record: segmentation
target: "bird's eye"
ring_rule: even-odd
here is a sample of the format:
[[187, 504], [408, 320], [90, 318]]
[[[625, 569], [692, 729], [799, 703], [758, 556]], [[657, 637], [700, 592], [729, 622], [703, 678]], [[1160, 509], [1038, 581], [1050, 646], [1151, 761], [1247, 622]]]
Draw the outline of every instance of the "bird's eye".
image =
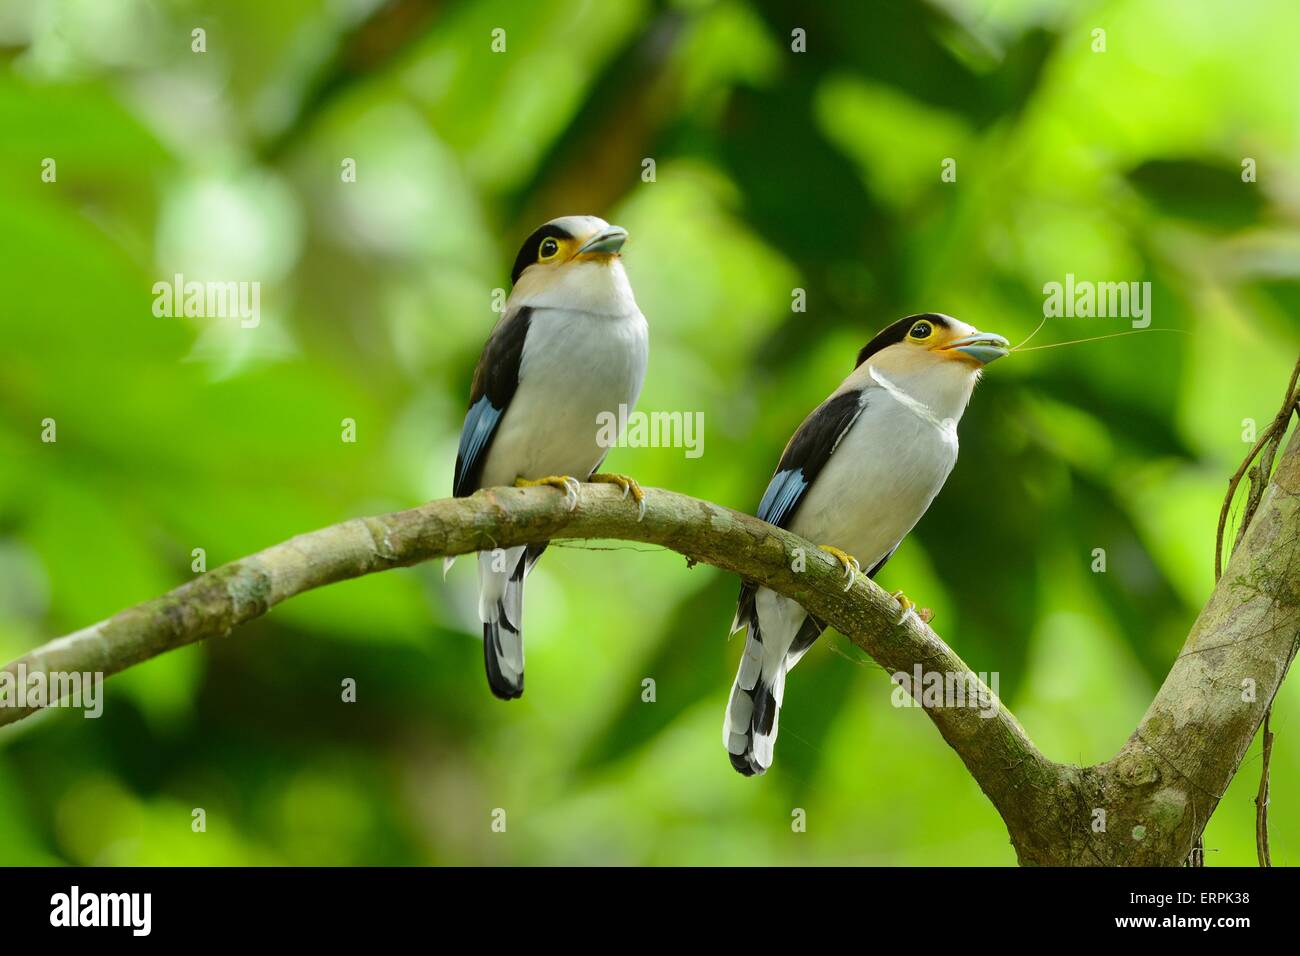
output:
[[539, 261], [545, 261], [554, 258], [559, 252], [560, 247], [556, 239], [548, 237], [541, 242], [539, 249]]
[[931, 336], [933, 328], [929, 322], [921, 321], [913, 325], [909, 332], [910, 337], [917, 340], [924, 340]]

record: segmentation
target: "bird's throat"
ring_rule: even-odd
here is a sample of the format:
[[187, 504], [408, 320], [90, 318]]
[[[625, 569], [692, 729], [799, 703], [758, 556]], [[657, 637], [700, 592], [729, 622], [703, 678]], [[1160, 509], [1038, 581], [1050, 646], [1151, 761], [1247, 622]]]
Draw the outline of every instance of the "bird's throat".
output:
[[921, 419], [943, 433], [946, 438], [956, 438], [957, 417], [941, 417], [928, 405], [909, 393], [873, 366], [868, 369], [871, 378], [898, 402]]

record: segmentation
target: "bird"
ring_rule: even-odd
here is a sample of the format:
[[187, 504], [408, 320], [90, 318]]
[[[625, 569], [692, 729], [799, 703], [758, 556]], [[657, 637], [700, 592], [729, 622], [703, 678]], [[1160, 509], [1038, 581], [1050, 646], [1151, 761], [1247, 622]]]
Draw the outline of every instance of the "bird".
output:
[[[853, 372], [801, 424], [789, 441], [759, 505], [756, 516], [815, 542], [844, 566], [848, 589], [865, 566], [869, 578], [879, 572], [929, 507], [950, 474], [958, 455], [957, 425], [985, 366], [1009, 353], [1008, 340], [943, 314], [927, 313], [904, 317], [880, 331], [859, 351]], [[723, 740], [734, 769], [747, 776], [763, 774], [771, 765], [787, 675], [823, 631], [825, 624], [794, 601], [767, 588], [743, 582], [731, 633], [746, 629], [745, 645], [724, 717]], [[915, 612], [913, 603], [900, 591], [894, 594], [903, 614]]]
[[[648, 325], [635, 300], [620, 256], [628, 231], [594, 216], [564, 216], [542, 224], [522, 243], [511, 271], [512, 288], [502, 315], [487, 340], [474, 373], [454, 469], [453, 496], [463, 498], [482, 488], [501, 486], [552, 486], [564, 492], [571, 511], [578, 506], [579, 481], [617, 483], [644, 513], [644, 493], [636, 481], [625, 475], [596, 473], [610, 449], [598, 426], [605, 413], [617, 414], [620, 404], [632, 410], [641, 394], [648, 358]], [[478, 553], [479, 605], [487, 680], [493, 695], [505, 700], [518, 699], [524, 690], [523, 597], [525, 579], [547, 546], [543, 543]]]

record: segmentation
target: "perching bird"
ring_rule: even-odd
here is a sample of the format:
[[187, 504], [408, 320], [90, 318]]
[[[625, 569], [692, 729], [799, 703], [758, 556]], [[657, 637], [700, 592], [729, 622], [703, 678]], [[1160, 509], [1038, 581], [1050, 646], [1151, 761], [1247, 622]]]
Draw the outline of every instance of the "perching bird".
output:
[[[577, 505], [579, 480], [617, 483], [641, 505], [642, 489], [626, 476], [593, 474], [609, 451], [598, 438], [601, 412], [617, 415], [621, 403], [632, 409], [640, 394], [648, 357], [648, 324], [638, 308], [619, 256], [628, 232], [590, 215], [553, 219], [532, 233], [519, 251], [511, 275], [513, 287], [503, 315], [489, 337], [475, 372], [455, 468], [453, 494], [459, 498], [486, 487], [551, 485], [567, 493], [571, 509]], [[487, 680], [493, 693], [504, 700], [522, 696], [524, 668], [522, 607], [524, 579], [547, 545], [543, 544], [479, 553], [480, 601]]]
[[[954, 467], [958, 451], [956, 427], [985, 365], [1009, 353], [1007, 340], [941, 314], [919, 314], [899, 320], [876, 335], [858, 354], [856, 367], [835, 392], [806, 418], [791, 439], [759, 505], [758, 517], [818, 543], [844, 565], [849, 585], [863, 566], [874, 577], [923, 515]], [[762, 774], [771, 764], [786, 676], [821, 633], [825, 625], [797, 603], [771, 590], [743, 584], [731, 633], [747, 627], [747, 640], [724, 720], [723, 741], [734, 767], [744, 775]], [[914, 607], [900, 591], [895, 596], [905, 613]]]

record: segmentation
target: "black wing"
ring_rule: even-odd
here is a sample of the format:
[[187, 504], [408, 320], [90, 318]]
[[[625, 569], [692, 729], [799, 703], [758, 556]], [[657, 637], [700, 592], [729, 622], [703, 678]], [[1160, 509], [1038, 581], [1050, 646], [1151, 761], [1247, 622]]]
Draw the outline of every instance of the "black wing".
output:
[[512, 313], [507, 313], [493, 331], [486, 344], [474, 374], [469, 407], [461, 433], [454, 476], [453, 495], [457, 497], [468, 496], [478, 489], [484, 463], [496, 433], [497, 427], [518, 387], [520, 366], [525, 339], [530, 325], [531, 308], [523, 307]]
[[841, 439], [866, 406], [865, 392], [856, 390], [841, 393], [829, 398], [805, 419], [788, 444], [758, 508], [757, 517], [784, 528], [796, 512], [807, 490], [825, 465]]
[[[786, 527], [802, 502], [808, 489], [829, 460], [840, 441], [866, 406], [866, 393], [862, 389], [838, 393], [826, 400], [805, 419], [789, 442], [756, 512], [758, 517], [778, 527]], [[753, 613], [754, 586], [746, 582], [742, 584], [734, 630], [748, 621]]]

